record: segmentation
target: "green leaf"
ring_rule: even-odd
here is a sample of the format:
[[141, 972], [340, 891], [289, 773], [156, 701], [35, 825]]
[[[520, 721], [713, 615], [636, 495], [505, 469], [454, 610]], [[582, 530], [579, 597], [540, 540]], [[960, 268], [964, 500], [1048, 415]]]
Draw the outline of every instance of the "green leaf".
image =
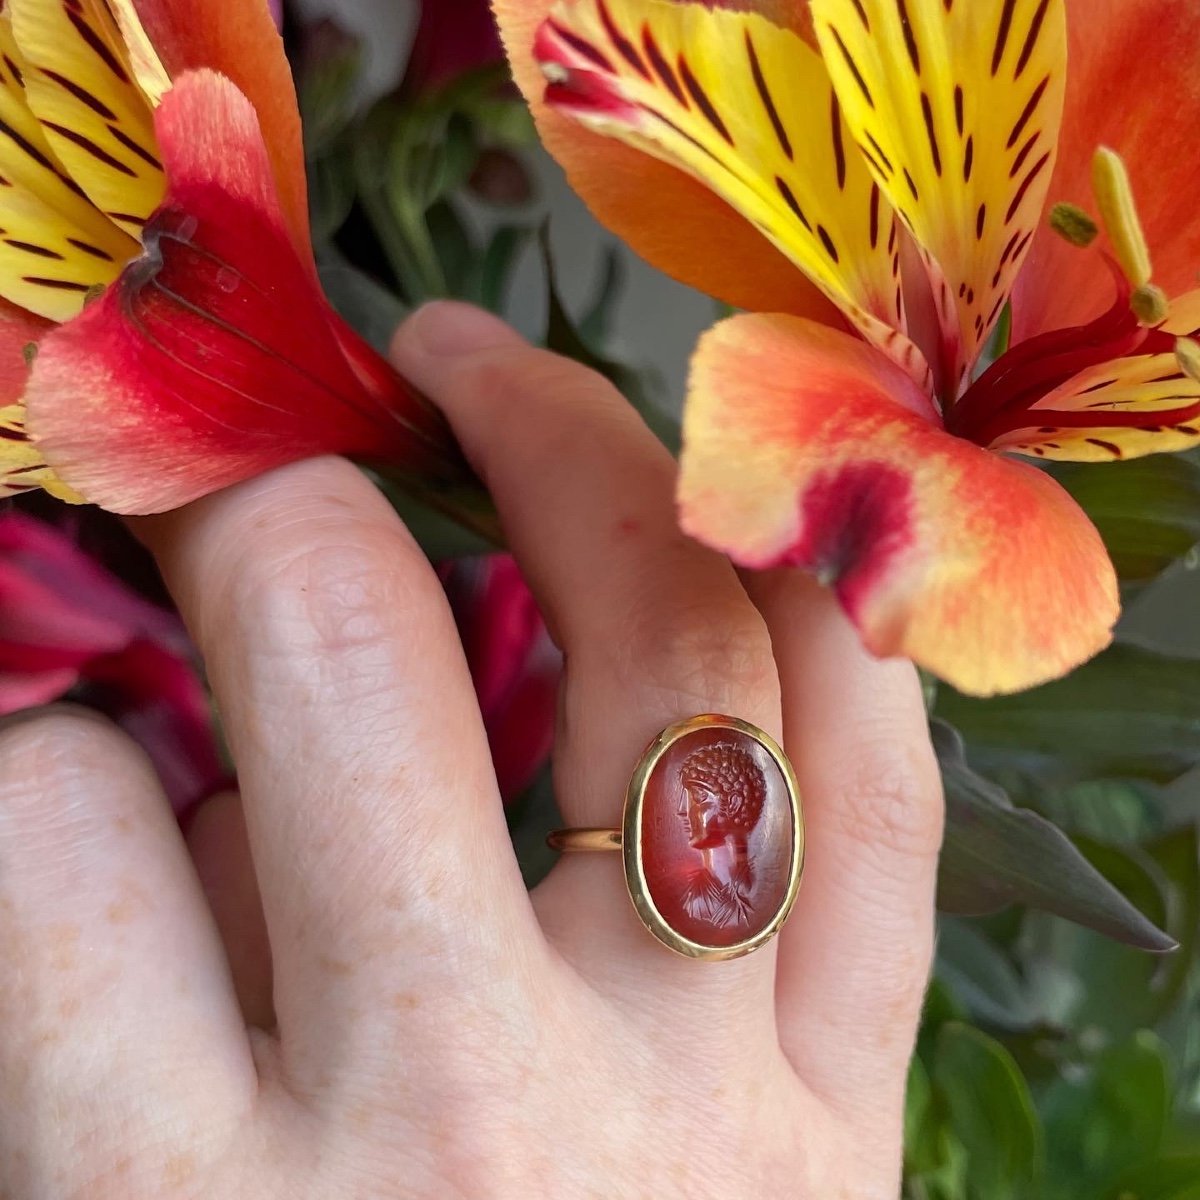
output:
[[1077, 1071], [1054, 1082], [1041, 1104], [1048, 1145], [1047, 1190], [1052, 1196], [1068, 1200], [1083, 1193], [1097, 1195], [1121, 1172], [1157, 1158], [1163, 1146], [1172, 1108], [1170, 1076], [1162, 1043], [1148, 1031], [1140, 1031], [1131, 1038], [1105, 1050], [1082, 1077]]
[[533, 233], [530, 228], [508, 225], [498, 229], [494, 232], [478, 265], [475, 295], [480, 305], [502, 315], [511, 276], [519, 255], [528, 243]]
[[[1072, 925], [1050, 921], [1035, 913], [1027, 915], [1019, 947], [1027, 978], [1036, 985], [1048, 967], [1052, 977], [1067, 972], [1078, 982], [1078, 988], [1056, 1015], [1063, 1024], [1078, 1030], [1088, 1030], [1091, 1040], [1124, 1040], [1143, 1028], [1156, 1028], [1180, 1007], [1194, 963], [1200, 927], [1200, 847], [1195, 829], [1190, 827], [1157, 838], [1143, 847], [1088, 847], [1100, 866], [1152, 910], [1157, 906], [1167, 932], [1180, 941], [1178, 952], [1160, 957], [1141, 954]], [[1042, 999], [1043, 1012], [1051, 1007]]]
[[351, 156], [348, 151], [327, 153], [309, 163], [308, 186], [313, 243], [320, 245], [332, 239], [350, 214], [355, 198], [355, 183]]
[[966, 1151], [969, 1200], [1026, 1200], [1036, 1192], [1043, 1170], [1043, 1133], [1026, 1083], [1010, 1054], [997, 1042], [971, 1026], [954, 1023], [945, 1025], [938, 1036], [930, 1078], [946, 1115], [947, 1124]]
[[911, 1060], [906, 1093], [904, 1123], [904, 1162], [906, 1185], [905, 1196], [911, 1200], [965, 1200], [967, 1152], [948, 1127], [939, 1109], [928, 1073], [919, 1055]]
[[1128, 778], [1167, 783], [1200, 762], [1200, 659], [1165, 655], [1130, 644], [1118, 644], [1064, 678], [1024, 693], [981, 700], [964, 696], [943, 685], [938, 690], [935, 713], [958, 729], [966, 741], [972, 766], [992, 776], [1011, 769], [1039, 779], [1045, 786], [1108, 778]]
[[306, 44], [295, 72], [306, 154], [312, 160], [326, 153], [351, 123], [355, 113], [357, 84], [361, 71], [363, 52], [361, 44], [330, 21], [325, 21], [306, 31]]
[[1131, 845], [1151, 836], [1164, 828], [1163, 813], [1167, 806], [1158, 787], [1144, 783], [1115, 780], [1104, 780], [1074, 784], [1052, 789], [1034, 787], [1028, 801], [1054, 823], [1073, 835], [1086, 835], [1102, 841]]
[[1002, 1029], [1015, 1030], [1030, 1028], [1039, 1022], [1040, 1014], [1031, 1002], [1028, 990], [1011, 958], [1002, 949], [969, 923], [952, 917], [945, 917], [939, 921], [936, 966], [937, 975], [954, 993], [975, 1019]]
[[1100, 532], [1127, 595], [1151, 582], [1200, 541], [1200, 465], [1185, 456], [1153, 456], [1117, 463], [1095, 464], [1054, 464], [1050, 472], [1081, 505]]
[[1127, 1172], [1116, 1184], [1103, 1194], [1102, 1200], [1200, 1200], [1200, 1154], [1167, 1158]]
[[936, 1166], [936, 1155], [932, 1148], [932, 1133], [935, 1122], [932, 1088], [926, 1071], [919, 1057], [914, 1056], [910, 1064], [906, 1090], [904, 1117], [904, 1139], [906, 1166], [909, 1170], [919, 1174]]
[[1176, 943], [1139, 912], [1087, 859], [1059, 829], [1031, 810], [1015, 808], [1002, 788], [974, 773], [966, 764], [961, 737], [944, 722], [935, 720], [930, 727], [941, 767], [946, 797], [946, 831], [939, 865], [938, 906], [944, 911], [972, 916], [996, 911], [1014, 902], [1045, 910], [1145, 950], [1164, 951], [1173, 949]]
[[468, 297], [478, 266], [480, 254], [474, 237], [454, 205], [445, 201], [438, 201], [424, 214], [428, 235], [435, 249], [448, 296]]
[[623, 257], [617, 245], [609, 245], [605, 252], [603, 270], [588, 307], [578, 324], [580, 337], [591, 346], [605, 346], [612, 335], [612, 324], [616, 309], [616, 303], [625, 284], [625, 270]]

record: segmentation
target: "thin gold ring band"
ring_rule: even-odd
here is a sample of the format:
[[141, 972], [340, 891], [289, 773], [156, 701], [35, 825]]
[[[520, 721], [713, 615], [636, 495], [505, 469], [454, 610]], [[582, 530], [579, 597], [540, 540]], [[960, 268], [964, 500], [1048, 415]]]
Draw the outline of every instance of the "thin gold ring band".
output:
[[623, 844], [622, 830], [596, 827], [581, 827], [555, 830], [546, 836], [549, 847], [562, 852], [580, 852], [619, 851]]

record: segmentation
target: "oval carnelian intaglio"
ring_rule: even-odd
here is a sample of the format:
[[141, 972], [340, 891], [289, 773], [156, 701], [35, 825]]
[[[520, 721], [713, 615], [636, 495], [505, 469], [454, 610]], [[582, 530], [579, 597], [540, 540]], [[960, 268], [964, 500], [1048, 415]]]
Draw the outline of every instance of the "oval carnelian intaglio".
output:
[[796, 784], [782, 751], [762, 732], [734, 718], [708, 715], [670, 727], [647, 749], [630, 785], [623, 836], [627, 882], [638, 913], [651, 932], [673, 950], [695, 957], [731, 957], [758, 948], [778, 929], [795, 899], [802, 861], [802, 830]]

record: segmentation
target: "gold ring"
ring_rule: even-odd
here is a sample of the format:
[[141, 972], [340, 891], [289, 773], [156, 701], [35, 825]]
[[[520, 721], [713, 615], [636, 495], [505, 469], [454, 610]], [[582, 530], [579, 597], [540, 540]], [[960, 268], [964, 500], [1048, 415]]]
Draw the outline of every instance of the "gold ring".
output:
[[666, 727], [648, 746], [633, 772], [626, 794], [622, 829], [576, 828], [555, 830], [546, 838], [551, 847], [566, 852], [622, 850], [627, 889], [638, 916], [649, 932], [671, 950], [688, 957], [713, 960], [735, 958], [760, 948], [778, 932], [792, 908], [800, 883], [805, 853], [800, 796], [793, 770], [781, 747], [765, 731], [737, 718], [706, 713]]

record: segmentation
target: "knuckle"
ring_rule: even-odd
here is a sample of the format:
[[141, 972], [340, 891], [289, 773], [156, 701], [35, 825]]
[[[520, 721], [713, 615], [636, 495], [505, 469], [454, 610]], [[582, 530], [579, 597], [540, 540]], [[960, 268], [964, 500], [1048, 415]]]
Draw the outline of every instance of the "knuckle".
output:
[[375, 530], [365, 538], [362, 529], [344, 527], [339, 531], [325, 531], [243, 559], [233, 570], [222, 603], [217, 608], [219, 621], [242, 620], [250, 616], [256, 640], [256, 652], [264, 656], [329, 660], [344, 659], [388, 641], [411, 614], [427, 609], [434, 582], [428, 564], [408, 537], [391, 532], [380, 538]]
[[943, 809], [940, 783], [928, 746], [891, 746], [884, 748], [860, 747], [848, 766], [848, 776], [840, 801], [832, 808], [849, 852], [856, 855], [870, 854], [885, 873], [894, 873], [897, 864], [923, 863], [935, 859], [940, 849], [943, 830]]
[[748, 706], [756, 711], [779, 698], [778, 674], [766, 625], [748, 604], [716, 600], [665, 611], [653, 605], [630, 639], [627, 668], [654, 689], [694, 698], [704, 707], [720, 705], [735, 711]]
[[104, 719], [88, 710], [68, 705], [60, 705], [21, 714], [0, 727], [0, 790], [37, 791], [71, 781], [96, 762], [99, 753], [126, 748], [126, 738]]
[[149, 773], [150, 767], [134, 744], [107, 720], [85, 709], [62, 705], [23, 714], [0, 727], [0, 818], [18, 835], [85, 817], [89, 806], [78, 803], [90, 782], [110, 776], [114, 769], [135, 769]]

